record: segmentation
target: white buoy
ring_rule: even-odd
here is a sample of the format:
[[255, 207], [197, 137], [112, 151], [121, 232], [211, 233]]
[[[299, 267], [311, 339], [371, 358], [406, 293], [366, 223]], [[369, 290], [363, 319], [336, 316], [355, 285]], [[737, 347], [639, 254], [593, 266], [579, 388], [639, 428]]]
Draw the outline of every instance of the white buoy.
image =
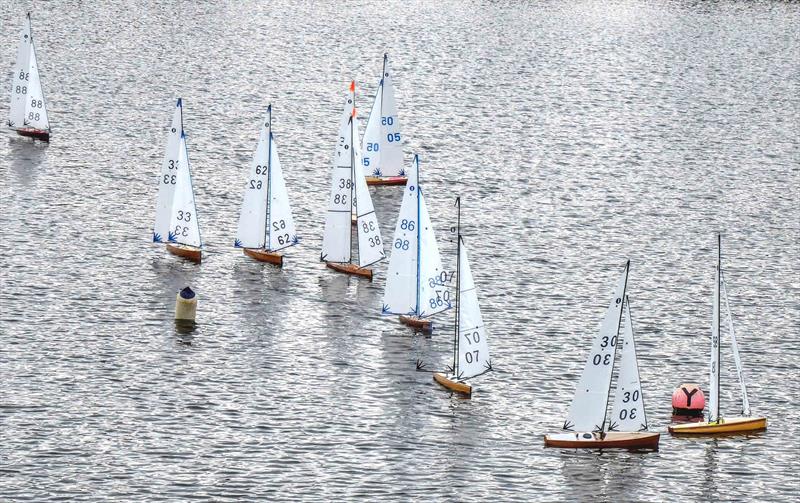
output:
[[194, 325], [196, 317], [197, 303], [197, 297], [195, 293], [191, 288], [187, 286], [178, 293], [176, 298], [175, 317], [176, 324], [185, 325]]

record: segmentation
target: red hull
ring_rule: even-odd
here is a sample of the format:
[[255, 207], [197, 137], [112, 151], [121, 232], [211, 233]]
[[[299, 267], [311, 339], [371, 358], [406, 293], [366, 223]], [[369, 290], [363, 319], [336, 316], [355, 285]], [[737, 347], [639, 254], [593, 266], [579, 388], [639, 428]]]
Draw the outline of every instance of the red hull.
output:
[[30, 128], [22, 128], [20, 129], [16, 129], [17, 134], [24, 136], [29, 137], [40, 140], [40, 141], [49, 142], [50, 133], [49, 131]]

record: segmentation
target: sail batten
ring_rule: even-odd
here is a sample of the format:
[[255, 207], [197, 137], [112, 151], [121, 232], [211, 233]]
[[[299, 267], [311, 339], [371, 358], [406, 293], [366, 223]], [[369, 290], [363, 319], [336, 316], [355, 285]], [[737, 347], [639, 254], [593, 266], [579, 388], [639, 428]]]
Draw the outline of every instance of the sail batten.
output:
[[602, 431], [605, 427], [612, 374], [616, 350], [629, 269], [628, 262], [619, 278], [599, 330], [594, 339], [572, 401], [563, 429], [578, 431]]

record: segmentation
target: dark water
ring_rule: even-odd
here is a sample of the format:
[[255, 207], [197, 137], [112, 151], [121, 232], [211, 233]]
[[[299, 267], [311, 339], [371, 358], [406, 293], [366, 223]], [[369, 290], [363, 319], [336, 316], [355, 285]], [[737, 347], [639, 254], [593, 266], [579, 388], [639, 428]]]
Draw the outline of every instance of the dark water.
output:
[[[394, 2], [390, 3], [196, 2], [36, 2], [32, 23], [54, 134], [48, 146], [5, 133], [0, 143], [0, 497], [3, 501], [357, 499], [604, 501], [792, 500], [798, 468], [797, 374], [800, 325], [800, 9], [796, 3], [744, 2]], [[451, 354], [448, 320], [431, 339], [414, 337], [394, 320], [379, 316], [385, 263], [373, 283], [328, 272], [318, 260], [335, 133], [347, 82], [357, 79], [362, 118], [367, 114], [384, 50], [391, 55], [408, 156], [420, 152], [429, 205], [448, 265], [454, 262], [447, 229], [454, 223], [453, 198], [463, 197], [465, 230], [497, 371], [479, 379], [472, 401], [451, 396], [413, 365], [417, 359], [442, 369]], [[545, 451], [541, 436], [560, 428], [588, 347], [624, 259], [633, 261], [629, 287], [650, 427], [664, 432], [659, 453]], [[723, 260], [754, 413], [769, 416], [769, 431], [748, 438], [674, 439], [666, 434], [672, 389], [684, 381], [706, 383], [715, 239], [723, 231]], [[255, 263], [231, 248], [245, 173], [268, 102], [302, 244], [288, 253], [283, 271]], [[149, 243], [161, 158], [174, 97], [185, 98], [185, 124], [207, 257], [200, 267], [182, 261]], [[21, 17], [32, 2], [1, 1], [0, 58], [10, 76]], [[172, 320], [175, 292], [189, 283], [200, 293], [199, 326], [193, 334], [178, 334]], [[384, 237], [392, 234], [401, 189], [372, 190]], [[738, 394], [729, 353], [724, 353], [723, 411], [736, 414]]]

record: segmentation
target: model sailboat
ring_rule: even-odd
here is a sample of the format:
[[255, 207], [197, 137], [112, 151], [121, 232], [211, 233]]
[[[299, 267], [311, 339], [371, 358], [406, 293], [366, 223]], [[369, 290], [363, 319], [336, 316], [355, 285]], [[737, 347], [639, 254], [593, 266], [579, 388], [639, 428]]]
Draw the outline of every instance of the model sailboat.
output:
[[415, 156], [408, 174], [408, 179], [392, 243], [391, 252], [383, 301], [382, 314], [400, 314], [400, 321], [415, 329], [427, 333], [432, 331], [432, 323], [428, 318], [451, 307], [450, 292], [447, 287], [449, 278], [447, 272], [443, 270], [438, 247], [428, 211], [419, 181], [419, 157]]
[[[351, 82], [350, 87], [340, 125], [332, 172], [330, 200], [326, 218], [322, 249], [320, 259], [326, 262], [327, 267], [342, 272], [372, 279], [372, 271], [369, 266], [385, 258], [382, 242], [377, 219], [362, 168], [361, 154], [358, 143], [359, 134], [356, 116], [355, 99], [355, 83]], [[358, 264], [352, 264], [352, 232], [351, 215], [355, 211], [356, 216], [357, 248]]]
[[195, 203], [187, 148], [182, 123], [182, 100], [178, 97], [167, 141], [167, 145], [159, 179], [159, 188], [156, 209], [156, 215], [153, 232], [153, 242], [166, 244], [168, 252], [195, 262], [201, 262], [201, 248], [202, 244]]
[[299, 243], [295, 228], [286, 188], [271, 127], [271, 104], [268, 108], [267, 116], [262, 126], [258, 143], [245, 184], [245, 190], [239, 222], [235, 246], [242, 248], [245, 254], [257, 260], [283, 266], [283, 256], [279, 251]]
[[35, 46], [32, 35], [30, 14], [28, 13], [24, 22], [12, 77], [10, 114], [8, 123], [9, 127], [15, 129], [18, 134], [49, 142], [50, 132], [50, 127], [44, 95], [39, 74]]
[[366, 180], [368, 185], [403, 185], [407, 182], [404, 170], [402, 139], [390, 69], [388, 59], [388, 55], [384, 54], [382, 75], [365, 131], [363, 141], [363, 163]]
[[490, 371], [492, 367], [488, 344], [488, 334], [482, 318], [475, 285], [473, 280], [465, 246], [460, 231], [460, 198], [456, 198], [456, 204], [458, 208], [457, 239], [456, 300], [454, 332], [454, 348], [452, 373], [433, 373], [433, 379], [444, 387], [471, 397], [473, 386], [466, 381]]
[[[721, 237], [718, 233], [718, 250], [715, 279], [712, 320], [710, 375], [708, 420], [704, 422], [691, 423], [669, 426], [670, 433], [684, 435], [697, 435], [747, 433], [767, 429], [767, 417], [751, 416], [750, 407], [734, 330], [727, 292], [721, 267]], [[724, 298], [734, 359], [742, 395], [742, 417], [735, 417], [723, 418], [720, 413], [720, 337], [721, 297]]]
[[[563, 429], [571, 432], [544, 436], [545, 447], [572, 448], [616, 448], [657, 450], [660, 434], [647, 431], [647, 424], [638, 370], [633, 332], [626, 290], [629, 268], [629, 260], [618, 280], [599, 332], [593, 341], [591, 350], [573, 398]], [[623, 349], [611, 417], [607, 417], [607, 411], [623, 309], [626, 321], [623, 336]]]

